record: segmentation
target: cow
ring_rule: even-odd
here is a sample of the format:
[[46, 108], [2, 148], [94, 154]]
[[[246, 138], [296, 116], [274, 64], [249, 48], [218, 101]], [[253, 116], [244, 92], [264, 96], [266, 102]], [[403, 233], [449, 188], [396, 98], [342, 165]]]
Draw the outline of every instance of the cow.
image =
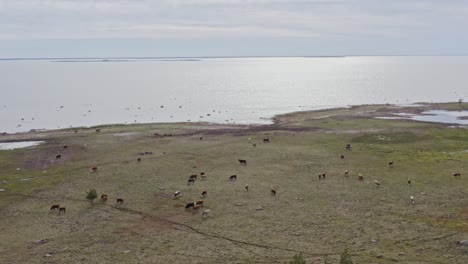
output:
[[141, 158], [137, 158], [137, 162], [141, 162]]
[[381, 183], [376, 180], [374, 180], [374, 184], [378, 187], [382, 186], [381, 185]]
[[178, 198], [181, 194], [181, 192], [180, 191], [176, 191], [175, 193], [174, 191], [173, 197], [174, 199]]
[[247, 165], [247, 161], [242, 159], [238, 159], [238, 160], [240, 164], [241, 165], [245, 165], [243, 166]]
[[61, 159], [61, 155], [59, 153], [57, 156], [56, 154], [56, 159]]
[[247, 191], [249, 191], [249, 186], [247, 184], [245, 187], [245, 191], [249, 192]]
[[190, 184], [194, 184], [195, 182], [194, 178], [190, 178], [190, 180], [189, 178], [187, 184], [190, 185]]
[[460, 178], [461, 177], [461, 173], [455, 173], [452, 175], [456, 178]]
[[346, 177], [350, 176], [349, 175], [349, 170], [345, 170], [344, 175]]
[[200, 201], [196, 201], [195, 204], [196, 205], [201, 206], [199, 207], [203, 207], [204, 201], [205, 200], [198, 200]]
[[268, 138], [264, 138], [263, 141], [265, 143], [270, 143], [270, 139]]
[[59, 209], [58, 207], [59, 213], [63, 213], [61, 212], [65, 213], [66, 212], [66, 208], [64, 207], [60, 207]]
[[323, 173], [322, 176], [322, 177], [325, 181], [326, 175], [326, 173]]
[[232, 181], [237, 180], [237, 175], [232, 175], [229, 177], [229, 181], [230, 180]]
[[277, 193], [275, 189], [271, 189], [271, 194], [272, 196], [276, 196], [276, 192]]
[[193, 179], [196, 180], [197, 179], [197, 175], [195, 174], [191, 174], [193, 175], [190, 175], [189, 179]]
[[63, 148], [66, 149], [69, 147], [66, 145], [64, 145]]
[[410, 196], [411, 204], [414, 205], [415, 204], [415, 200], [413, 196]]
[[253, 147], [256, 147], [256, 144], [252, 144]]
[[340, 155], [341, 159], [344, 159], [345, 158], [344, 155]]
[[200, 139], [201, 142], [203, 139], [203, 137], [198, 138]]
[[121, 198], [117, 198], [119, 199], [116, 199], [117, 204], [123, 204], [124, 202], [125, 201]]
[[206, 198], [207, 194], [207, 193], [206, 189], [205, 191], [202, 191], [201, 196], [201, 197]]
[[390, 161], [388, 164], [389, 167], [393, 167], [394, 163], [393, 161]]
[[363, 181], [364, 179], [363, 175], [362, 174], [358, 174], [358, 179], [359, 181]]
[[100, 199], [102, 202], [106, 202], [108, 200], [108, 196], [106, 194], [102, 194]]
[[346, 144], [346, 148], [345, 146], [346, 150], [350, 150], [351, 148], [351, 144]]
[[209, 210], [204, 210], [202, 213], [202, 217], [204, 217], [208, 216], [211, 211]]
[[50, 209], [51, 210], [58, 210], [60, 207], [60, 205], [56, 204], [57, 205], [52, 205]]
[[206, 176], [207, 177], [205, 173], [203, 171], [201, 174], [201, 180], [206, 180]]
[[412, 187], [412, 183], [411, 179], [409, 179], [407, 180], [408, 186], [408, 187]]
[[91, 172], [94, 172], [92, 173], [97, 172], [98, 168], [99, 167], [94, 166], [96, 167], [92, 167], [91, 170]]
[[322, 180], [322, 174], [319, 174], [318, 176], [319, 180]]
[[97, 129], [94, 131], [99, 132], [101, 131], [101, 129]]
[[193, 208], [195, 204], [194, 202], [189, 202], [191, 203], [187, 203], [185, 207], [186, 212], [187, 210]]

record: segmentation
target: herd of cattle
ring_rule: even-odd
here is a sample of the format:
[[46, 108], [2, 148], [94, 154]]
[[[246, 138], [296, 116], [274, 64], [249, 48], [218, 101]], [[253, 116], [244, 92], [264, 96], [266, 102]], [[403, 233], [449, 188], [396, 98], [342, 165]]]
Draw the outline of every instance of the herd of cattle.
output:
[[[203, 208], [204, 204], [204, 200], [197, 200], [199, 201], [190, 202], [185, 205], [185, 212], [189, 211], [193, 214], [199, 212]], [[49, 211], [58, 211], [59, 214], [66, 212], [66, 207], [61, 207], [58, 203], [51, 206]], [[187, 182], [188, 185], [193, 185], [198, 178], [198, 174], [191, 174]], [[104, 203], [108, 200], [108, 194], [101, 194], [100, 201]], [[318, 175], [319, 182], [326, 179], [326, 173], [322, 173]], [[239, 164], [242, 166], [247, 166], [247, 160], [243, 159], [238, 159]], [[173, 193], [173, 198], [176, 199], [180, 197], [182, 192], [177, 191]], [[201, 181], [206, 180], [207, 176], [205, 172], [201, 172], [200, 177]], [[206, 199], [208, 193], [205, 189], [200, 195], [202, 199]], [[117, 205], [122, 205], [125, 201], [121, 198], [117, 198], [116, 201]], [[230, 181], [237, 181], [237, 175], [232, 175], [228, 177]], [[95, 166], [90, 169], [91, 174], [97, 172], [98, 168], [99, 167]], [[205, 210], [202, 212], [202, 216], [208, 216], [211, 210]], [[360, 181], [364, 181], [364, 176], [359, 173], [357, 179]], [[461, 177], [461, 173], [452, 173], [454, 177], [459, 179]], [[382, 186], [380, 182], [374, 179], [374, 184], [378, 187]], [[138, 155], [148, 155], [153, 154], [152, 152], [142, 152]], [[276, 196], [277, 192], [276, 190], [272, 188], [271, 193], [272, 196]], [[346, 144], [345, 149], [347, 150], [351, 150], [351, 144]], [[411, 187], [413, 182], [409, 178], [407, 181], [409, 187]], [[415, 200], [413, 196], [410, 196], [411, 204], [415, 204]], [[264, 138], [263, 141], [265, 143], [270, 143], [270, 138]], [[345, 170], [344, 175], [345, 177], [349, 177], [349, 170]], [[393, 167], [395, 162], [391, 161], [388, 164], [389, 167]], [[247, 184], [245, 187], [245, 191], [249, 192], [249, 187]], [[56, 159], [61, 159], [61, 154], [56, 155]], [[341, 160], [345, 158], [344, 155], [340, 155]], [[141, 158], [137, 158], [137, 162], [141, 162]], [[249, 143], [251, 143], [251, 138], [248, 138]], [[66, 149], [68, 148], [66, 145], [62, 147]], [[100, 129], [97, 129], [96, 132], [100, 132]], [[255, 147], [257, 144], [251, 144]], [[202, 137], [199, 138], [202, 140]]]

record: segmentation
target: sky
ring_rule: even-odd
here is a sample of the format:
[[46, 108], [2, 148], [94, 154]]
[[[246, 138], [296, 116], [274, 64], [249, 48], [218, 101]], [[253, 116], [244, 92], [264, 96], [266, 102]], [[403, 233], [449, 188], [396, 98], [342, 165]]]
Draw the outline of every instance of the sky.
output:
[[0, 0], [0, 58], [11, 58], [118, 57], [206, 57], [229, 56], [333, 56], [356, 55], [468, 55], [468, 0]]

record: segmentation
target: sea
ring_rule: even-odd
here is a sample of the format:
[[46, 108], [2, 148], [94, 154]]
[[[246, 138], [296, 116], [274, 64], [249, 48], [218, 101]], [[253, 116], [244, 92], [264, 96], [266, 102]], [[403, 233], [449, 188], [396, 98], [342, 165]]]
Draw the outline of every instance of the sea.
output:
[[342, 107], [365, 104], [411, 104], [419, 102], [455, 102], [461, 99], [468, 101], [468, 56], [353, 56], [349, 57], [200, 58], [103, 58], [67, 59], [16, 59], [0, 60], [0, 132], [11, 133], [42, 129], [60, 129], [72, 127], [87, 127], [106, 124], [123, 124], [169, 122], [198, 122], [248, 124], [260, 124], [269, 123], [274, 115], [291, 112]]

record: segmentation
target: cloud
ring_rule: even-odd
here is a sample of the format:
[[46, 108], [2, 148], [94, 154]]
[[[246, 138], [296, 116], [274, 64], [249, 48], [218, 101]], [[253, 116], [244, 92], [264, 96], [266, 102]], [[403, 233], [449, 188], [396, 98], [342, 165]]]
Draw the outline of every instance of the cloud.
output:
[[280, 38], [298, 37], [324, 39], [336, 38], [345, 39], [349, 37], [406, 38], [417, 36], [436, 37], [442, 35], [448, 36], [467, 33], [468, 17], [468, 2], [459, 0], [442, 1], [434, 0], [405, 0], [383, 1], [361, 0], [0, 0], [0, 39], [37, 39], [60, 38], [65, 39], [90, 38], [199, 38], [275, 37]]

